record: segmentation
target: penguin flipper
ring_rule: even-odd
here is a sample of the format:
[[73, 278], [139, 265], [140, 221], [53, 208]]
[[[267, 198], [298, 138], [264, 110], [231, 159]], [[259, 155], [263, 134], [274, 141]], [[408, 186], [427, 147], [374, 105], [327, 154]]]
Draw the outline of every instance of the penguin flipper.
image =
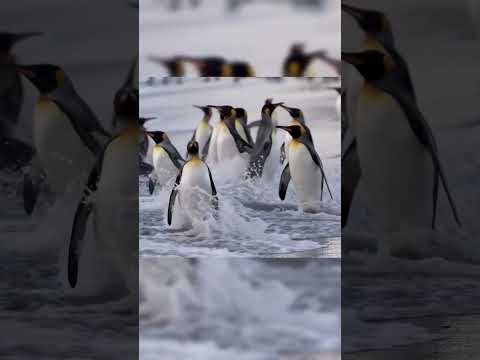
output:
[[260, 126], [262, 122], [262, 120], [258, 120], [253, 122], [252, 122], [247, 125], [247, 126], [250, 130], [251, 128]]
[[148, 182], [149, 192], [151, 196], [154, 192], [157, 181], [151, 176], [149, 176], [149, 184]]
[[252, 137], [251, 134], [250, 130], [245, 122], [241, 122], [242, 126], [243, 129], [247, 138], [247, 142], [252, 146], [254, 145], [254, 142]]
[[153, 170], [154, 169], [153, 166], [141, 160], [140, 159], [139, 167], [139, 171], [140, 175], [149, 175]]
[[224, 122], [229, 130], [230, 134], [231, 134], [240, 153], [245, 153], [243, 152], [251, 153], [252, 149], [252, 146], [245, 141], [240, 135], [236, 129], [235, 126], [234, 122], [232, 122], [228, 120], [224, 120]]
[[286, 145], [284, 141], [280, 147], [280, 162], [282, 165], [285, 160], [286, 158], [286, 151], [285, 149]]
[[81, 202], [77, 208], [74, 219], [70, 240], [68, 256], [68, 280], [71, 287], [75, 289], [78, 277], [78, 266], [80, 254], [80, 248], [83, 241], [89, 216], [93, 208], [92, 204], [87, 202], [85, 198]]
[[31, 178], [30, 174], [24, 174], [23, 197], [23, 202], [24, 208], [27, 214], [30, 215], [32, 214], [38, 197], [39, 187], [39, 183], [34, 183], [32, 178]]
[[289, 166], [288, 162], [287, 164], [283, 170], [281, 175], [279, 187], [279, 196], [282, 201], [285, 199], [286, 194], [289, 183], [291, 179], [291, 175], [289, 167]]
[[210, 143], [212, 136], [212, 132], [211, 132], [209, 137], [208, 137], [207, 141], [204, 146], [202, 150], [202, 155], [201, 153], [202, 160], [205, 160], [208, 155], [209, 147], [210, 147]]
[[183, 164], [185, 161], [173, 144], [172, 144], [168, 139], [163, 141], [161, 145], [164, 150], [166, 151], [174, 165], [179, 169], [183, 166]]
[[218, 211], [219, 207], [218, 206], [218, 200], [216, 188], [214, 184], [213, 178], [211, 173], [210, 169], [207, 164], [205, 164], [207, 168], [209, 175], [210, 182], [211, 186], [212, 195], [213, 197], [212, 202], [214, 209]]
[[321, 196], [323, 196], [323, 185], [325, 184], [332, 200], [333, 200], [333, 196], [324, 171], [323, 166], [323, 165], [319, 156], [316, 151], [312, 142], [308, 140], [308, 136], [306, 137], [305, 135], [296, 140], [301, 142], [308, 150], [314, 162], [319, 168], [321, 170], [322, 178], [322, 192]]
[[435, 138], [431, 129], [417, 105], [413, 97], [406, 88], [405, 79], [403, 79], [397, 74], [392, 74], [394, 75], [378, 81], [375, 83], [379, 88], [388, 93], [397, 101], [402, 108], [410, 124], [415, 124], [415, 127], [421, 131], [422, 136], [424, 136], [425, 144], [431, 156], [433, 164], [442, 184], [447, 196], [448, 201], [457, 224], [461, 227], [461, 222], [459, 216], [443, 167], [439, 159], [438, 151]]
[[170, 226], [172, 222], [173, 212], [174, 207], [176, 198], [178, 193], [177, 186], [180, 184], [183, 170], [183, 167], [182, 167], [176, 179], [174, 187], [170, 195], [168, 208], [167, 217], [167, 221], [169, 226]]
[[5, 168], [9, 168], [13, 170], [17, 170], [31, 161], [36, 151], [29, 145], [23, 142], [13, 138], [5, 137], [0, 140], [0, 169]]
[[348, 221], [352, 202], [357, 187], [361, 176], [361, 170], [355, 140], [354, 140], [342, 156], [341, 165], [342, 186], [341, 189], [341, 207], [342, 211], [341, 222], [341, 228], [345, 227]]
[[[189, 142], [191, 142], [195, 140], [196, 134], [197, 129], [196, 128], [193, 132], [192, 136]], [[185, 158], [188, 158], [188, 150], [185, 156]]]

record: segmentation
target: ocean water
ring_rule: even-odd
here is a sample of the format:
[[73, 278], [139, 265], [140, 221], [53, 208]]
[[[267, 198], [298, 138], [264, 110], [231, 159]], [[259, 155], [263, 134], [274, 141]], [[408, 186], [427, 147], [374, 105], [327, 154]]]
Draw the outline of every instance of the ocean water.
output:
[[175, 258], [155, 258], [143, 257], [140, 264], [140, 359], [155, 359], [160, 353], [165, 360], [188, 359], [240, 359], [263, 360], [308, 358], [318, 360], [331, 359], [332, 354], [338, 354], [340, 343], [340, 260], [336, 259], [257, 260], [251, 259], [201, 259], [191, 260]]
[[[181, 154], [185, 153], [187, 143], [202, 114], [198, 109], [192, 108], [193, 104], [228, 104], [244, 107], [249, 115], [249, 122], [260, 119], [260, 110], [266, 98], [273, 97], [275, 101], [283, 101], [289, 106], [301, 108], [304, 112], [307, 124], [311, 129], [317, 151], [322, 159], [333, 195], [333, 201], [325, 194], [321, 210], [318, 214], [307, 214], [299, 210], [293, 186], [289, 187], [285, 201], [281, 201], [278, 196], [278, 186], [282, 168], [279, 163], [273, 180], [245, 181], [242, 175], [231, 175], [236, 163], [220, 165], [210, 164], [218, 195], [221, 209], [218, 222], [212, 216], [195, 221], [191, 229], [183, 230], [169, 227], [165, 221], [172, 184], [157, 190], [153, 196], [149, 195], [144, 178], [140, 178], [140, 255], [226, 256], [265, 256], [317, 249], [322, 256], [337, 257], [340, 253], [340, 126], [335, 106], [338, 93], [328, 88], [334, 84], [321, 78], [313, 82], [296, 79], [287, 79], [280, 83], [257, 78], [244, 80], [235, 84], [231, 78], [207, 83], [198, 79], [188, 79], [182, 84], [141, 86], [141, 115], [148, 117], [153, 116], [158, 118], [147, 123], [146, 128], [165, 131]], [[280, 125], [289, 122], [289, 114], [278, 108], [276, 114]], [[285, 137], [278, 130], [278, 148]], [[212, 126], [219, 120], [215, 113], [211, 122]]]

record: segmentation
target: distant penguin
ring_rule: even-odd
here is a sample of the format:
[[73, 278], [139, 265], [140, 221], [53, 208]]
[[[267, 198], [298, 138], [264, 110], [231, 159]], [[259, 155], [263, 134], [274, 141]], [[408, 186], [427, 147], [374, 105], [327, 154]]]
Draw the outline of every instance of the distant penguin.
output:
[[[88, 174], [91, 167], [110, 135], [100, 124], [92, 110], [77, 93], [72, 82], [64, 71], [60, 67], [53, 65], [33, 65], [27, 66], [17, 65], [17, 71], [24, 76], [39, 90], [40, 94], [34, 108], [33, 123], [33, 134], [36, 151], [40, 164], [46, 175], [46, 180], [56, 194], [62, 194], [69, 189], [72, 183], [81, 183]], [[27, 201], [35, 202], [35, 198]]]
[[283, 64], [283, 76], [288, 77], [302, 77], [309, 76], [308, 71], [309, 66], [311, 65], [312, 61], [324, 55], [324, 51], [320, 51], [309, 53], [305, 52], [304, 45], [300, 43], [297, 43], [292, 46], [288, 55]]
[[208, 154], [208, 151], [213, 130], [212, 126], [209, 123], [212, 116], [212, 112], [211, 107], [194, 105], [194, 107], [199, 109], [203, 112], [203, 116], [196, 128], [194, 132], [190, 141], [197, 141], [200, 149], [199, 152], [202, 159], [205, 159]]
[[0, 168], [8, 167], [9, 168], [17, 169], [29, 162], [34, 154], [34, 150], [31, 146], [16, 138], [15, 129], [18, 123], [21, 110], [23, 103], [23, 88], [21, 79], [15, 68], [17, 61], [15, 55], [11, 52], [13, 47], [19, 42], [30, 37], [42, 35], [39, 33], [0, 33], [0, 134]]
[[232, 67], [230, 63], [225, 59], [220, 57], [182, 57], [182, 60], [186, 62], [194, 65], [198, 71], [200, 77], [232, 77]]
[[154, 140], [155, 144], [153, 152], [153, 157], [154, 173], [149, 178], [149, 188], [150, 194], [153, 194], [156, 184], [158, 184], [162, 188], [171, 179], [175, 178], [185, 161], [181, 156], [175, 147], [170, 141], [166, 133], [162, 131], [148, 131], [147, 134]]
[[249, 63], [240, 61], [230, 62], [231, 70], [231, 76], [234, 77], [238, 78], [245, 77], [255, 77], [255, 73], [254, 69]]
[[163, 58], [156, 56], [152, 55], [147, 58], [153, 62], [162, 65], [167, 71], [169, 77], [184, 77], [186, 73], [185, 68], [182, 57], [177, 56], [169, 58]]
[[220, 113], [220, 121], [216, 124], [212, 133], [211, 143], [210, 141], [208, 160], [215, 162], [222, 162], [234, 159], [235, 158], [244, 158], [243, 154], [250, 152], [252, 147], [244, 140], [238, 132], [235, 125], [236, 117], [235, 109], [231, 106], [220, 106], [208, 105], [208, 107], [215, 108]]
[[323, 197], [324, 186], [325, 184], [332, 200], [333, 198], [324, 170], [321, 160], [308, 136], [304, 129], [299, 125], [293, 125], [291, 126], [277, 126], [290, 133], [292, 139], [288, 145], [288, 162], [283, 171], [280, 179], [279, 192], [280, 199], [284, 200], [290, 180], [293, 181], [299, 202], [305, 212], [320, 212], [320, 203]]
[[71, 286], [76, 287], [79, 271], [79, 261], [89, 217], [93, 213], [93, 220], [95, 243], [105, 256], [105, 260], [120, 276], [128, 289], [134, 293], [138, 284], [138, 164], [139, 142], [146, 132], [140, 124], [138, 113], [138, 90], [134, 88], [126, 88], [122, 87], [115, 95], [114, 106], [119, 123], [119, 131], [113, 136], [109, 140], [97, 155], [95, 163], [92, 167], [83, 196], [77, 208], [72, 228], [68, 259], [68, 279]]
[[174, 212], [180, 211], [188, 220], [180, 221], [183, 226], [187, 224], [191, 225], [192, 220], [197, 219], [202, 219], [205, 215], [205, 208], [211, 206], [218, 211], [218, 202], [217, 193], [211, 172], [207, 164], [199, 158], [199, 147], [197, 141], [190, 141], [187, 147], [189, 158], [182, 167], [176, 179], [175, 184], [170, 196], [167, 214], [167, 223], [172, 226]]
[[261, 112], [261, 117], [262, 117], [257, 134], [253, 150], [250, 155], [249, 164], [247, 171], [247, 175], [250, 177], [264, 177], [267, 179], [271, 179], [278, 167], [278, 157], [276, 160], [272, 155], [272, 150], [277, 149], [276, 140], [276, 128], [272, 118], [275, 109], [284, 103], [272, 103], [267, 101], [263, 106]]
[[418, 108], [408, 80], [402, 68], [389, 55], [377, 50], [369, 50], [359, 53], [342, 53], [342, 60], [352, 64], [359, 72], [365, 80], [360, 94], [353, 124], [362, 176], [377, 223], [382, 231], [391, 232], [418, 227], [435, 227], [438, 196], [440, 181], [445, 191], [456, 223], [460, 224], [458, 213], [448, 184], [446, 175], [441, 164], [435, 139], [429, 125]]

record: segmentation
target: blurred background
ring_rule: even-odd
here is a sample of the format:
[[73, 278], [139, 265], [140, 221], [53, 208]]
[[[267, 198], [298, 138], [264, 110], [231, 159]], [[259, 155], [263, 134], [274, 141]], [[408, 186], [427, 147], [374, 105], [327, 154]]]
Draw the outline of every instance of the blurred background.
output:
[[159, 354], [166, 360], [182, 359], [197, 360], [336, 360], [340, 358], [340, 261], [333, 259], [298, 259], [280, 260], [226, 259], [203, 259], [153, 258], [143, 257], [140, 264], [140, 358], [144, 360], [157, 359]]
[[[340, 59], [340, 2], [336, 0], [205, 0], [140, 0], [140, 80], [152, 76], [168, 75], [167, 67], [160, 61], [180, 56], [200, 58], [207, 57], [221, 57], [231, 62], [238, 61], [250, 63], [256, 76], [279, 76], [283, 74], [282, 66], [293, 44], [302, 43], [307, 53], [323, 50], [330, 58]], [[323, 61], [313, 60], [309, 70], [310, 76], [322, 76], [337, 75], [335, 69]], [[198, 76], [198, 68], [191, 63], [187, 63], [184, 70], [185, 76]]]

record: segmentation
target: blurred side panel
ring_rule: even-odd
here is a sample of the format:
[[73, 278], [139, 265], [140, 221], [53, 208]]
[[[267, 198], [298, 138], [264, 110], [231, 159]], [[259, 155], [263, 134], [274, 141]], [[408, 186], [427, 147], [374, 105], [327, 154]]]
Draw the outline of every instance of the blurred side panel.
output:
[[[36, 2], [21, 0], [0, 4], [1, 31], [0, 36], [0, 238], [0, 288], [1, 358], [29, 359], [36, 358], [54, 359], [79, 358], [87, 359], [138, 358], [138, 184], [138, 140], [126, 137], [121, 124], [127, 121], [138, 123], [138, 3], [118, 0], [65, 2], [60, 0]], [[114, 96], [118, 104], [114, 110]]]

